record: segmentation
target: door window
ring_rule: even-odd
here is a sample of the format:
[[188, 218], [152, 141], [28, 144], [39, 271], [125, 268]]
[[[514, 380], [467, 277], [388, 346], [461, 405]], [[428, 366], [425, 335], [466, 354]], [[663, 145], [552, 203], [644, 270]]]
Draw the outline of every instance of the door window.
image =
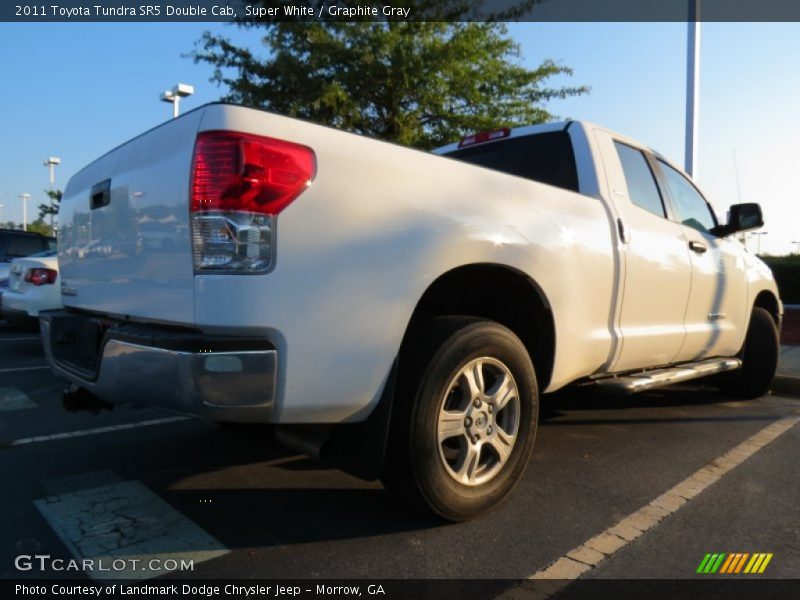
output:
[[677, 220], [684, 225], [688, 226], [703, 232], [708, 232], [716, 227], [717, 223], [710, 206], [689, 180], [679, 172], [659, 159], [659, 164], [664, 174], [670, 195], [675, 206]]
[[642, 152], [628, 145], [615, 141], [616, 148], [622, 167], [630, 199], [634, 204], [658, 216], [665, 217], [665, 209], [657, 183], [648, 163]]

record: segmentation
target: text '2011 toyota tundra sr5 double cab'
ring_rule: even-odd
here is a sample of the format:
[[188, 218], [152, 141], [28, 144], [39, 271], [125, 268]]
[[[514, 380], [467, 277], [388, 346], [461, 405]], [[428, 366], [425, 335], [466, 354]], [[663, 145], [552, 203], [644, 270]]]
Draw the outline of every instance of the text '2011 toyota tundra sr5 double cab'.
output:
[[625, 137], [583, 122], [556, 123], [473, 135], [430, 154], [245, 107], [212, 103], [172, 120], [116, 148], [74, 175], [61, 203], [59, 245], [64, 310], [42, 314], [42, 335], [52, 369], [72, 383], [64, 402], [72, 407], [125, 402], [153, 405], [218, 421], [274, 423], [279, 439], [365, 478], [378, 478], [446, 519], [461, 520], [481, 514], [506, 496], [521, 475], [533, 448], [540, 396], [574, 383], [630, 392], [713, 374], [726, 391], [751, 399], [768, 391], [776, 367], [782, 306], [770, 270], [730, 235], [763, 225], [758, 204], [735, 204], [723, 225], [690, 179], [663, 157]]

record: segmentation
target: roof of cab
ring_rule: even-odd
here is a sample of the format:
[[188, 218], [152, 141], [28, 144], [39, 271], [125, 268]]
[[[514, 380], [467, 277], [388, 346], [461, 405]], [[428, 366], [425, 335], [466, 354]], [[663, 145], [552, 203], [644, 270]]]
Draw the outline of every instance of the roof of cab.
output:
[[567, 120], [519, 127], [510, 129], [509, 135], [472, 144], [465, 146], [461, 146], [461, 140], [435, 149], [430, 152], [439, 155], [444, 155], [463, 148], [477, 146], [482, 146], [507, 140], [512, 138], [558, 131], [565, 131], [572, 125], [578, 126], [587, 131], [595, 129], [601, 129], [616, 137], [640, 147], [648, 151], [653, 155], [674, 167], [676, 166], [660, 153], [648, 146], [644, 145], [618, 133], [588, 121], [578, 120]]
[[[517, 137], [565, 130], [574, 121], [560, 121], [558, 122], [552, 122], [534, 125], [522, 126], [510, 129], [509, 135], [498, 139], [482, 142], [474, 145], [485, 145]], [[433, 153], [441, 155], [452, 152], [461, 148], [459, 141], [432, 150]]]

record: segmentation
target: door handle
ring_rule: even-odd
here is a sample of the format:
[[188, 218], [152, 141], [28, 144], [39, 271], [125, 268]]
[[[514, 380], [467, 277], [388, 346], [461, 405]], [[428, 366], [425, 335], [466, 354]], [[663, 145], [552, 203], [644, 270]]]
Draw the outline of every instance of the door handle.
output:
[[701, 254], [705, 253], [709, 249], [705, 243], [697, 241], [689, 241], [689, 248], [694, 252]]

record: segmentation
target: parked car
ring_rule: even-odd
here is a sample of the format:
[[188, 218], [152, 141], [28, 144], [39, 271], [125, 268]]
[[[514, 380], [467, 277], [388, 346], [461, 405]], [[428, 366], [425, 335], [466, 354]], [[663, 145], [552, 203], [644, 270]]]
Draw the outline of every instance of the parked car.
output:
[[0, 284], [7, 280], [11, 261], [16, 258], [24, 257], [56, 249], [56, 241], [54, 237], [48, 237], [36, 232], [7, 229], [0, 229]]
[[[770, 270], [731, 235], [764, 224], [758, 204], [735, 204], [722, 224], [695, 183], [669, 160], [632, 139], [588, 123], [573, 121], [476, 134], [431, 154], [252, 109], [216, 103], [182, 115], [112, 150], [73, 176], [61, 202], [59, 244], [64, 310], [41, 313], [43, 342], [53, 371], [72, 383], [64, 402], [74, 408], [126, 402], [143, 403], [221, 421], [274, 423], [280, 440], [367, 479], [380, 477], [388, 487], [449, 520], [469, 519], [497, 505], [520, 479], [533, 448], [540, 395], [572, 385], [628, 392], [714, 375], [725, 392], [749, 399], [767, 392], [776, 369], [782, 306]], [[177, 216], [159, 230], [160, 244], [130, 245], [145, 210]], [[103, 239], [109, 253], [75, 252], [92, 239]]]
[[58, 260], [55, 249], [25, 258], [14, 259], [11, 263], [7, 288], [5, 289], [0, 307], [0, 316], [11, 323], [38, 323], [39, 313], [44, 310], [54, 310], [62, 307], [61, 301], [60, 282], [58, 274]]

